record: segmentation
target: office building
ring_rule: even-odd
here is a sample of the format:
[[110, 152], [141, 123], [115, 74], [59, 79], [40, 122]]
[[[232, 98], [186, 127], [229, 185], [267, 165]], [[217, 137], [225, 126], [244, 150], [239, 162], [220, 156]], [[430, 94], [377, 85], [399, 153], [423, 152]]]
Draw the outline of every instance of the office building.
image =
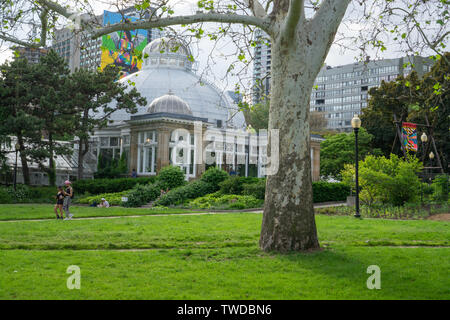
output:
[[323, 113], [328, 123], [327, 129], [342, 131], [351, 131], [351, 120], [355, 114], [360, 114], [363, 108], [367, 107], [369, 96], [368, 92], [371, 88], [380, 86], [382, 81], [388, 82], [394, 80], [400, 75], [406, 75], [410, 73], [413, 65], [416, 72], [421, 76], [430, 70], [433, 62], [430, 59], [421, 57], [402, 57], [404, 58], [387, 59], [354, 63], [336, 67], [324, 66], [319, 73], [316, 79], [314, 87], [311, 94], [310, 105], [310, 111], [314, 111]]
[[17, 52], [19, 56], [16, 56], [16, 59], [26, 58], [30, 64], [35, 64], [39, 63], [40, 58], [48, 53], [48, 49], [46, 48], [34, 48], [18, 46], [15, 46], [11, 48], [12, 50]]
[[[318, 74], [311, 94], [310, 105], [310, 111], [323, 113], [327, 121], [327, 129], [343, 131], [348, 131], [352, 128], [350, 121], [355, 113], [360, 114], [362, 109], [367, 106], [369, 96], [368, 92], [370, 88], [379, 86], [382, 81], [393, 81], [400, 75], [406, 75], [410, 73], [413, 65], [415, 71], [421, 76], [430, 70], [433, 63], [430, 59], [418, 56], [401, 58], [376, 60], [371, 60], [334, 67], [325, 65]], [[268, 36], [262, 31], [258, 30], [254, 33], [257, 44], [254, 51], [254, 59], [252, 100], [253, 104], [259, 103], [264, 96], [269, 94], [270, 87], [271, 48]]]

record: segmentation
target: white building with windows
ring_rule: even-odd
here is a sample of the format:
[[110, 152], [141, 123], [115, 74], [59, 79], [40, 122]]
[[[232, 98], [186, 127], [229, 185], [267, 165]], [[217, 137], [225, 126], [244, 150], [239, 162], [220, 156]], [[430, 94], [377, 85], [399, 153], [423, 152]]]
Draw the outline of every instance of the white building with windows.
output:
[[[244, 116], [238, 106], [239, 98], [221, 90], [195, 73], [195, 67], [189, 47], [177, 39], [160, 38], [153, 41], [144, 48], [144, 62], [141, 70], [119, 80], [131, 88], [135, 88], [146, 98], [148, 105], [139, 108], [133, 115], [121, 109], [110, 115], [108, 126], [94, 131], [90, 143], [90, 151], [86, 156], [84, 178], [92, 178], [100, 159], [107, 160], [125, 158], [130, 173], [135, 168], [139, 176], [147, 176], [156, 175], [160, 168], [169, 165], [178, 165], [184, 172], [188, 180], [198, 178], [209, 166], [216, 166], [236, 175], [262, 177], [275, 165], [271, 156], [276, 154], [277, 150], [267, 150], [269, 133], [248, 131]], [[77, 144], [74, 142], [74, 154], [70, 157], [59, 157], [57, 163], [58, 184], [67, 179], [73, 180], [77, 175]], [[312, 135], [311, 140], [312, 175], [314, 180], [319, 180], [321, 137]], [[48, 184], [48, 178], [33, 169], [36, 178], [31, 184]], [[21, 161], [18, 162], [19, 182], [23, 181], [21, 177]], [[8, 162], [12, 168], [15, 160], [11, 153]]]
[[[155, 175], [160, 168], [170, 164], [180, 166], [188, 178], [196, 178], [210, 166], [217, 166], [238, 175], [249, 176], [264, 176], [271, 159], [267, 155], [267, 134], [247, 132], [244, 116], [234, 101], [214, 85], [196, 74], [190, 48], [177, 39], [161, 38], [153, 41], [147, 45], [143, 52], [144, 60], [142, 70], [119, 80], [131, 87], [135, 87], [147, 100], [148, 106], [139, 107], [137, 113], [131, 115], [124, 110], [118, 110], [109, 116], [111, 123], [105, 128], [96, 131], [93, 137], [95, 143], [94, 154], [103, 158], [118, 158], [125, 153], [130, 172], [135, 168], [138, 175]], [[311, 141], [314, 164], [313, 173], [315, 179], [319, 179], [319, 154], [321, 138], [313, 136]]]

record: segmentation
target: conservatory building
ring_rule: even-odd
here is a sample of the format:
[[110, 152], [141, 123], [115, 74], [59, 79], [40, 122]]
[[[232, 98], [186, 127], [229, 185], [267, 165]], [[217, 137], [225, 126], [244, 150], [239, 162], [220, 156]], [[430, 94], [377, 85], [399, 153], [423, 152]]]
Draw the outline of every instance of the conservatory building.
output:
[[[143, 69], [118, 81], [134, 87], [147, 99], [148, 105], [144, 107], [138, 107], [137, 113], [131, 114], [120, 109], [109, 116], [110, 122], [107, 127], [95, 131], [93, 138], [93, 154], [104, 159], [115, 159], [125, 156], [130, 174], [134, 168], [139, 176], [155, 175], [163, 167], [169, 165], [179, 165], [185, 173], [187, 179], [197, 178], [210, 166], [217, 166], [232, 174], [244, 176], [265, 176], [277, 166], [275, 156], [277, 149], [267, 150], [268, 140], [274, 137], [272, 132], [256, 132], [247, 128], [243, 114], [230, 96], [196, 74], [191, 52], [180, 40], [161, 38], [149, 43], [143, 50]], [[312, 173], [314, 181], [319, 179], [321, 137], [312, 135], [311, 140]], [[277, 144], [271, 143], [272, 148]]]

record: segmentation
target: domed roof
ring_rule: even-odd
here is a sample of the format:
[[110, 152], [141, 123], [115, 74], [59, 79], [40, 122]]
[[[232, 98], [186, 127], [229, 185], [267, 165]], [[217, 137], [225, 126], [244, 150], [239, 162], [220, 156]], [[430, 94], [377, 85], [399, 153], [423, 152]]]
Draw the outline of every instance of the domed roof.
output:
[[164, 66], [171, 68], [181, 68], [189, 70], [192, 70], [195, 64], [189, 47], [182, 42], [184, 41], [174, 38], [162, 37], [154, 40], [147, 45], [143, 50], [143, 60], [142, 68], [145, 69]]
[[[227, 127], [244, 128], [246, 127], [244, 116], [235, 102], [212, 83], [202, 78], [193, 72], [191, 68], [192, 62], [185, 56], [174, 53], [165, 53], [153, 52], [146, 57], [144, 56], [144, 64], [141, 70], [119, 80], [119, 82], [130, 88], [134, 88], [151, 104], [144, 107], [138, 106], [136, 116], [146, 114], [149, 112], [174, 112], [165, 107], [158, 108], [159, 111], [151, 111], [151, 105], [159, 99], [166, 95], [170, 89], [175, 97], [170, 98], [170, 100], [178, 98], [188, 105], [188, 108], [176, 108], [179, 113], [188, 114], [194, 117], [207, 118], [209, 123], [216, 124], [220, 122]], [[107, 118], [115, 122], [126, 121], [130, 120], [131, 114], [123, 109], [114, 112]], [[155, 41], [145, 47], [148, 50], [154, 50], [152, 43], [160, 43]]]
[[169, 93], [153, 100], [150, 105], [147, 112], [150, 113], [171, 113], [176, 114], [193, 115], [192, 111], [188, 104], [184, 100], [174, 95], [170, 90]]
[[180, 39], [163, 37], [154, 40], [145, 47], [143, 51], [144, 55], [154, 53], [162, 54], [166, 53], [175, 54], [186, 56], [192, 55], [187, 45], [183, 44]]

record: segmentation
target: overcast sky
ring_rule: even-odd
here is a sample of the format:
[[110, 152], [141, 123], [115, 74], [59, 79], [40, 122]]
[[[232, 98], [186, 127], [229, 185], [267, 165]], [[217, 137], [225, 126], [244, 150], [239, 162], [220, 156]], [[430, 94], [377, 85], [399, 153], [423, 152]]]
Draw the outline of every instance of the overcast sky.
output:
[[[192, 49], [195, 57], [199, 64], [199, 73], [204, 71], [207, 78], [215, 82], [217, 86], [223, 89], [233, 89], [238, 78], [228, 77], [226, 82], [222, 80], [229, 66], [234, 61], [230, 58], [226, 59], [226, 55], [234, 52], [233, 45], [228, 41], [222, 41], [213, 54], [216, 62], [208, 64], [208, 57], [211, 53], [214, 43], [208, 39], [203, 39], [198, 41], [198, 46], [193, 46]], [[341, 47], [337, 45], [333, 45], [326, 59], [326, 64], [333, 66], [347, 64], [355, 62], [359, 52], [356, 50], [350, 50], [342, 51]], [[174, 8], [176, 14], [193, 14], [197, 9], [197, 0], [179, 0], [171, 3], [175, 3]], [[388, 48], [383, 54], [382, 58], [393, 58], [398, 57], [402, 54], [395, 52], [393, 48], [388, 46]], [[12, 52], [3, 47], [0, 53], [0, 63], [2, 63], [7, 59], [11, 59]], [[105, 10], [116, 11], [104, 4], [98, 4], [94, 7], [96, 14], [100, 14]], [[350, 34], [353, 32], [341, 24], [340, 31]], [[247, 74], [248, 79], [251, 77], [251, 68]], [[347, 15], [352, 10], [350, 6]], [[359, 28], [354, 25], [350, 28]]]

